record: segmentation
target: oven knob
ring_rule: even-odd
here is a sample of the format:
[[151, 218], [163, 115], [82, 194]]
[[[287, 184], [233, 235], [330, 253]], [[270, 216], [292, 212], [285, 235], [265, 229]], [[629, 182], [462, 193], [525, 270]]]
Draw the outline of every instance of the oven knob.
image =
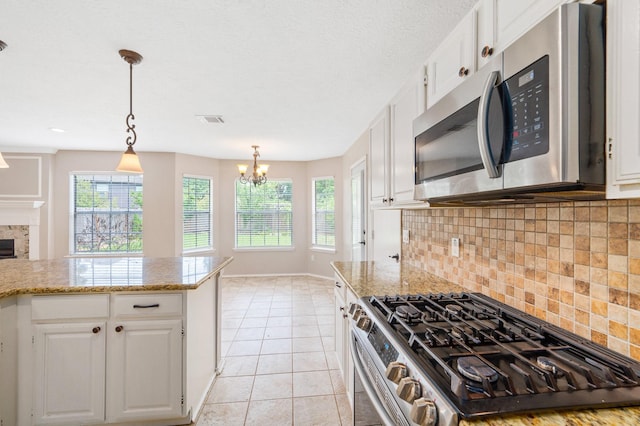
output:
[[357, 321], [356, 326], [361, 329], [367, 332], [368, 332], [371, 327], [371, 321], [366, 314], [362, 313], [364, 314], [360, 315]]
[[406, 377], [401, 379], [396, 390], [397, 395], [404, 400], [412, 404], [420, 395], [420, 383], [416, 380], [409, 377]]
[[390, 380], [397, 384], [403, 378], [407, 375], [407, 371], [406, 366], [402, 362], [394, 361], [389, 363], [386, 369], [386, 377]]
[[435, 426], [437, 419], [437, 409], [435, 403], [431, 400], [423, 398], [415, 399], [410, 412], [410, 417], [413, 422], [421, 426]]

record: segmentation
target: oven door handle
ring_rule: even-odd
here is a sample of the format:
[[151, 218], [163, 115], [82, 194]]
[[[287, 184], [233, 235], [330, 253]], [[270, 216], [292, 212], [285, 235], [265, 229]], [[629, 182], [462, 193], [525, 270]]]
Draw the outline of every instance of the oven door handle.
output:
[[395, 422], [389, 415], [373, 386], [368, 375], [365, 372], [364, 367], [356, 349], [355, 342], [355, 336], [352, 330], [351, 333], [351, 339], [350, 350], [354, 365], [361, 382], [374, 407], [381, 418], [387, 426], [394, 426]]
[[499, 71], [492, 71], [485, 82], [480, 99], [477, 118], [477, 129], [478, 143], [481, 156], [482, 162], [490, 178], [496, 178], [500, 177], [500, 171], [494, 160], [491, 148], [488, 132], [488, 122], [489, 106], [491, 99], [492, 92], [498, 79], [499, 75]]

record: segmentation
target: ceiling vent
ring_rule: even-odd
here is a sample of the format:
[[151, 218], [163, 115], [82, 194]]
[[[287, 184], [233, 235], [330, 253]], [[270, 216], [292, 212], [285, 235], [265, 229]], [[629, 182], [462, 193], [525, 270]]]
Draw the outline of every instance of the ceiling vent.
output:
[[224, 120], [222, 116], [220, 115], [197, 115], [196, 118], [202, 122], [204, 123], [217, 124], [224, 124]]

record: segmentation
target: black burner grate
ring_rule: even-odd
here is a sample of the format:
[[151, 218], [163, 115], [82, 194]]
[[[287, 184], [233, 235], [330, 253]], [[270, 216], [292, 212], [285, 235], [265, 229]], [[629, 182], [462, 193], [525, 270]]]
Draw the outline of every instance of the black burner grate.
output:
[[[408, 345], [420, 364], [441, 389], [447, 389], [451, 400], [467, 415], [494, 410], [505, 412], [509, 398], [517, 397], [518, 406], [507, 411], [517, 411], [534, 408], [552, 408], [569, 405], [617, 405], [640, 404], [640, 363], [480, 294], [471, 293], [372, 297], [368, 302], [385, 318], [388, 325]], [[459, 364], [472, 364], [477, 371], [495, 372], [483, 377], [460, 373], [468, 366]], [[403, 313], [408, 310], [422, 312], [417, 318], [405, 319]]]

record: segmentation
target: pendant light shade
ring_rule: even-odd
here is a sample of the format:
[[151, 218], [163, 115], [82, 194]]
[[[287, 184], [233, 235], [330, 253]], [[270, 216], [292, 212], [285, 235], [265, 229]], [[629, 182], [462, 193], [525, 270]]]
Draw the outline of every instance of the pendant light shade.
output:
[[132, 73], [133, 65], [142, 62], [142, 56], [134, 51], [124, 50], [120, 50], [119, 53], [122, 58], [130, 65], [130, 111], [126, 118], [127, 131], [130, 135], [126, 138], [127, 149], [123, 154], [119, 163], [115, 171], [134, 173], [144, 173], [138, 157], [133, 148], [136, 141], [136, 137], [135, 126], [132, 122], [135, 118], [132, 111]]
[[0, 153], [0, 168], [9, 168], [9, 166], [5, 160], [4, 159], [2, 155], [2, 153]]
[[140, 163], [139, 158], [133, 149], [131, 144], [123, 154], [119, 163], [115, 171], [134, 173], [144, 173]]

